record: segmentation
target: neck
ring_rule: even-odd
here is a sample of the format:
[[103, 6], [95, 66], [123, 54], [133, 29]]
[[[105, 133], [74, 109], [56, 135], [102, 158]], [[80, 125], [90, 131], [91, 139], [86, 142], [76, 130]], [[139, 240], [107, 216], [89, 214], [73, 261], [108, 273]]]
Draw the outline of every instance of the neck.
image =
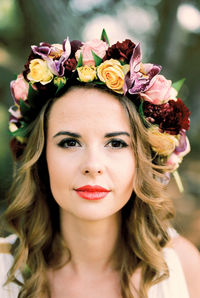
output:
[[120, 218], [120, 214], [115, 214], [106, 219], [98, 220], [87, 220], [76, 218], [72, 215], [65, 212], [61, 212], [61, 229], [63, 237], [71, 253], [71, 259], [70, 264], [75, 272], [80, 273], [85, 270], [93, 272], [104, 272], [107, 270], [113, 270], [114, 264], [114, 256], [117, 243], [119, 236], [120, 227], [121, 223]]

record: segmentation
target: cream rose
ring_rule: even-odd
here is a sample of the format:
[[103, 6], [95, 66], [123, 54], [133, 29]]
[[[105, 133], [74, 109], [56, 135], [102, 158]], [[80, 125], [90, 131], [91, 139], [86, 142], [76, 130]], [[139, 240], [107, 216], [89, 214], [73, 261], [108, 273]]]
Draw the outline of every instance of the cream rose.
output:
[[120, 63], [119, 61], [114, 59], [109, 59], [111, 60], [106, 60], [105, 62], [101, 63], [99, 67], [97, 69], [97, 74], [100, 80], [106, 84], [108, 88], [109, 88], [118, 93], [123, 94], [123, 89], [124, 81], [125, 77], [124, 68]]
[[76, 52], [75, 56], [78, 62], [81, 53], [82, 53], [83, 61], [83, 65], [94, 66], [95, 66], [95, 62], [92, 54], [92, 50], [98, 57], [103, 58], [105, 55], [108, 48], [108, 44], [105, 42], [101, 40], [97, 39], [93, 39], [93, 40], [87, 42], [83, 44], [83, 46]]
[[18, 130], [18, 128], [16, 124], [17, 123], [11, 122], [9, 124], [9, 129], [11, 133], [12, 131], [12, 133]]
[[186, 146], [184, 151], [180, 152], [173, 152], [169, 157], [167, 161], [167, 165], [171, 167], [173, 171], [177, 169], [182, 161], [184, 156], [188, 154], [190, 151], [191, 150], [189, 141], [187, 137], [186, 138]]
[[140, 93], [140, 95], [143, 100], [151, 102], [153, 104], [159, 105], [160, 104], [167, 103], [170, 98], [170, 96], [173, 90], [171, 90], [171, 86], [172, 84], [171, 80], [167, 80], [163, 75], [158, 75], [154, 77], [153, 80], [154, 81], [152, 85], [146, 92], [142, 93]]
[[16, 105], [11, 106], [8, 111], [9, 111], [11, 115], [17, 119], [18, 119], [22, 118], [21, 109], [20, 111], [20, 106], [18, 104], [14, 104]]
[[92, 66], [91, 67], [86, 65], [78, 68], [77, 69], [80, 81], [85, 82], [91, 82], [95, 79], [97, 79], [96, 71], [96, 67]]
[[178, 93], [176, 89], [173, 87], [171, 87], [170, 90], [170, 99], [177, 101], [177, 97]]
[[29, 66], [30, 71], [27, 76], [28, 79], [32, 82], [39, 82], [43, 85], [45, 85], [51, 82], [54, 76], [52, 72], [50, 71], [48, 67], [47, 62], [41, 59], [32, 59]]
[[164, 133], [159, 132], [159, 128], [157, 126], [153, 125], [148, 130], [148, 135], [149, 141], [151, 145], [153, 150], [160, 155], [167, 156], [169, 156], [175, 149], [175, 148], [178, 144], [179, 143], [177, 137], [174, 136], [164, 132]]

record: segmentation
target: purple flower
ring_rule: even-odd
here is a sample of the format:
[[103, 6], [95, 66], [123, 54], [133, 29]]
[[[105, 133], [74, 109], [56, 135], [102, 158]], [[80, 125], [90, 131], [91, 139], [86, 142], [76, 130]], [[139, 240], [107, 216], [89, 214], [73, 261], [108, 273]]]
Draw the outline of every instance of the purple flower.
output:
[[172, 167], [173, 171], [175, 171], [179, 166], [182, 161], [183, 157], [189, 153], [191, 148], [190, 147], [190, 143], [186, 135], [184, 130], [183, 129], [180, 133], [179, 145], [176, 147], [174, 152], [168, 157], [167, 164], [168, 166]]
[[178, 154], [185, 151], [187, 147], [187, 139], [186, 134], [184, 129], [182, 129], [179, 134], [180, 134], [179, 143], [177, 147], [176, 145], [175, 152], [177, 154]]
[[68, 38], [64, 40], [63, 45], [57, 44], [50, 45], [50, 44], [42, 42], [39, 47], [35, 46], [31, 47], [34, 54], [39, 56], [44, 60], [46, 61], [49, 68], [54, 75], [59, 76], [63, 76], [65, 71], [64, 64], [69, 57], [71, 53], [71, 46], [69, 40], [69, 38]]
[[161, 71], [161, 66], [148, 63], [149, 64], [145, 64], [141, 63], [141, 55], [140, 44], [137, 44], [133, 51], [130, 61], [130, 72], [125, 76], [125, 80], [123, 89], [125, 95], [128, 91], [128, 93], [133, 94], [137, 94], [143, 92], [144, 92], [150, 88], [153, 83], [152, 79]]

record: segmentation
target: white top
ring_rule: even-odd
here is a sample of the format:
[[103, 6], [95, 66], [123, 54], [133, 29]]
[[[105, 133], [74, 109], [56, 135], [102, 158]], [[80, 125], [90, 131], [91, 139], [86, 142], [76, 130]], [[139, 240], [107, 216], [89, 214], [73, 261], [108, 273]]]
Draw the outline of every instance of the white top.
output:
[[[11, 254], [7, 253], [0, 253], [0, 298], [17, 298], [18, 296], [19, 291], [20, 287], [14, 283], [10, 283], [9, 285], [3, 287], [3, 286], [7, 279], [7, 273], [11, 267], [13, 262], [13, 257]], [[0, 245], [3, 243], [8, 243], [13, 244], [16, 240], [17, 237], [14, 235], [10, 235], [9, 237], [5, 238], [0, 238]], [[21, 281], [24, 281], [19, 273], [15, 276]]]
[[[164, 280], [157, 284], [151, 287], [148, 294], [148, 298], [189, 298], [189, 295], [184, 275], [179, 258], [173, 248], [167, 247], [163, 249], [165, 259], [167, 264], [169, 268], [169, 278]], [[5, 282], [7, 277], [7, 273], [11, 266], [13, 261], [12, 255], [5, 253], [0, 253], [0, 298], [17, 298], [19, 291], [19, 286], [13, 283], [3, 287], [4, 282]], [[0, 238], [0, 243], [8, 243], [13, 244], [16, 239], [16, 235], [11, 235], [6, 238]], [[170, 229], [169, 233], [172, 238], [177, 236], [176, 230]], [[18, 272], [17, 277], [21, 282], [22, 280], [21, 276]]]

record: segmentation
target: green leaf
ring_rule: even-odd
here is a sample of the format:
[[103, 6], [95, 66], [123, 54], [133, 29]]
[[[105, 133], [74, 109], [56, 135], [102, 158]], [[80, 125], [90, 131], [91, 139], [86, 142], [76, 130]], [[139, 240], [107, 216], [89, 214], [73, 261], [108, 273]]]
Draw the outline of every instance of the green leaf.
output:
[[174, 87], [178, 93], [179, 92], [181, 88], [185, 81], [185, 78], [182, 79], [178, 81], [173, 83], [172, 85], [173, 89]]
[[95, 62], [95, 65], [98, 66], [102, 63], [103, 59], [98, 56], [94, 51], [91, 51]]
[[29, 103], [31, 107], [36, 107], [36, 99], [35, 101], [36, 97], [37, 97], [39, 96], [38, 91], [37, 91], [32, 87], [31, 83], [29, 83], [28, 98], [28, 103]]
[[101, 38], [101, 40], [106, 41], [109, 46], [110, 46], [109, 40], [106, 32], [104, 28], [102, 31]]
[[20, 128], [13, 132], [10, 132], [12, 136], [16, 137], [17, 136], [22, 137], [26, 137], [27, 135], [28, 130], [27, 129], [28, 126], [27, 123], [23, 122], [20, 122], [22, 126]]
[[142, 100], [139, 106], [139, 113], [142, 119], [144, 118], [143, 107], [143, 102]]
[[123, 65], [127, 65], [127, 63], [125, 61], [119, 60], [120, 63], [123, 67]]
[[139, 113], [139, 114], [145, 126], [146, 124], [147, 126], [147, 122], [143, 111], [143, 102], [142, 100], [139, 106], [139, 111], [138, 109]]
[[56, 94], [56, 96], [59, 92], [65, 85], [64, 83], [59, 83], [61, 84], [57, 87]]
[[82, 66], [83, 64], [83, 57], [81, 52], [80, 55], [76, 68], [77, 70], [77, 68]]
[[92, 81], [97, 85], [105, 85], [105, 83], [101, 81], [96, 80]]
[[53, 82], [56, 87], [57, 87], [56, 94], [57, 95], [62, 88], [66, 85], [67, 79], [67, 78], [63, 76], [64, 77], [55, 77]]
[[29, 105], [25, 104], [25, 103], [21, 98], [20, 101], [20, 109], [23, 116], [24, 116], [28, 113], [30, 112], [31, 108]]

